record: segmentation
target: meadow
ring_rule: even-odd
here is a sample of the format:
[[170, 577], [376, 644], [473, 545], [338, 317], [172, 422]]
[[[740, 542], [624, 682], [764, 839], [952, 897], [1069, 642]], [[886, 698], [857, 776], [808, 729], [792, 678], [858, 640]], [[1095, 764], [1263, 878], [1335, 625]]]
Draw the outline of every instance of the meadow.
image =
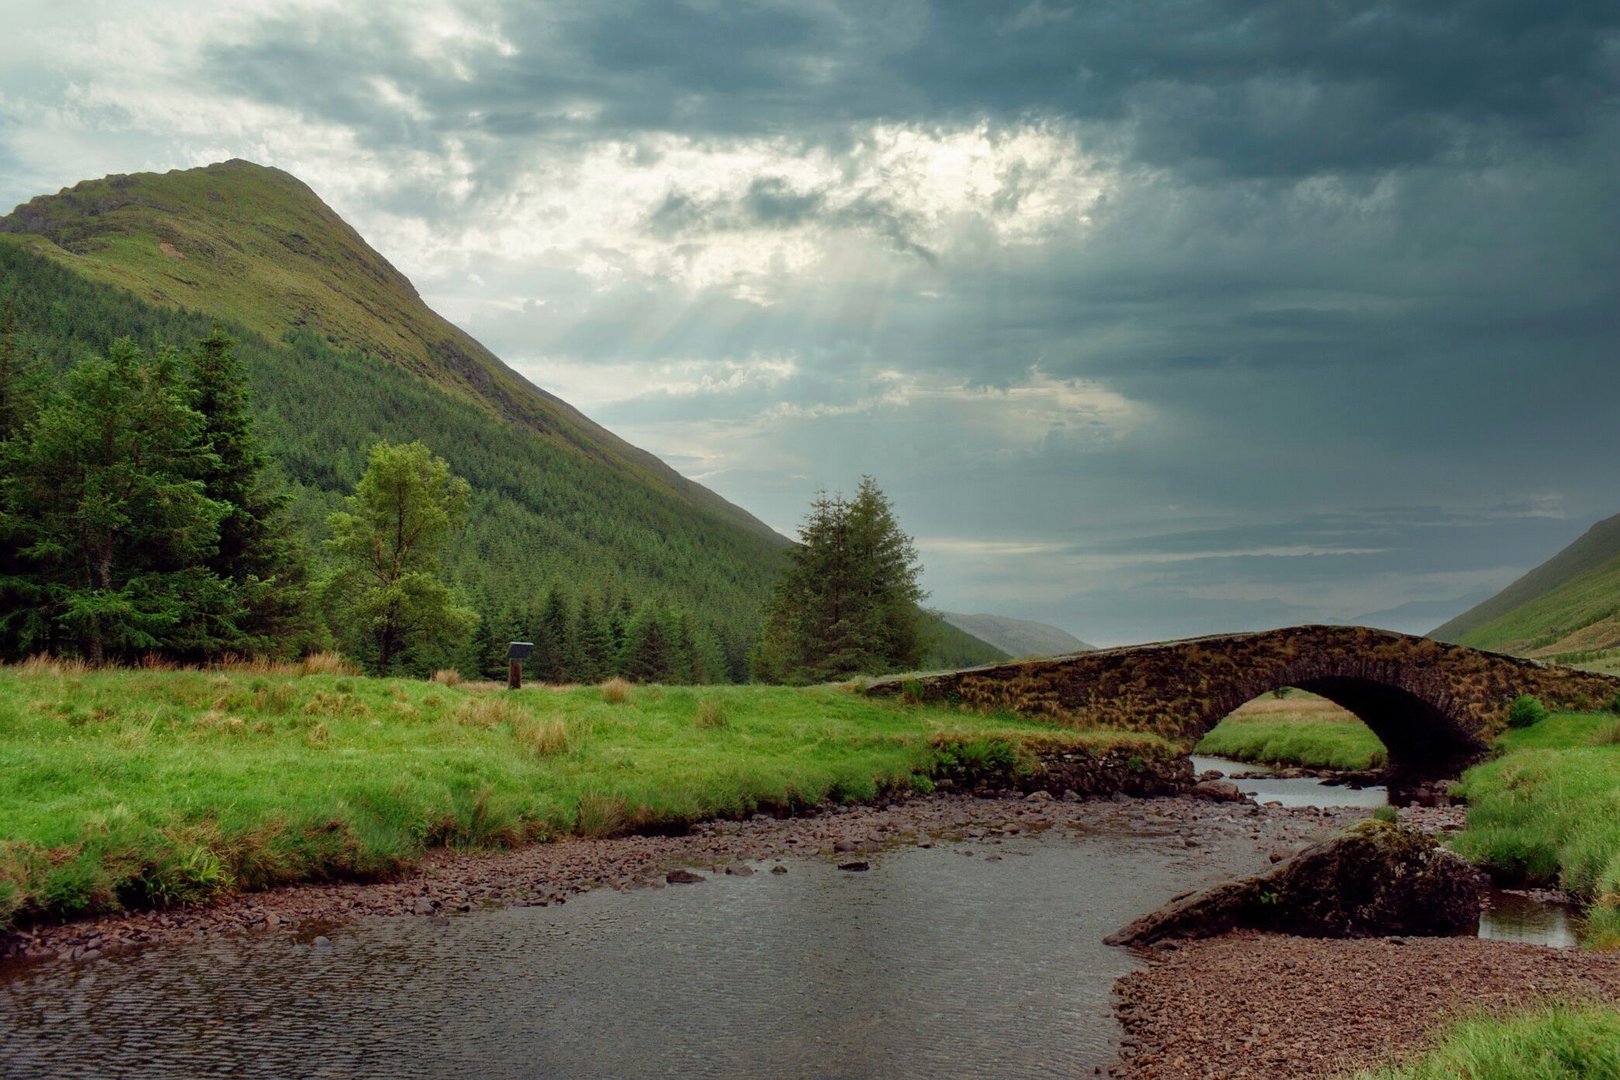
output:
[[889, 789], [932, 790], [931, 774], [942, 763], [1007, 760], [1038, 747], [1140, 745], [1143, 753], [1168, 752], [1168, 746], [1150, 736], [1067, 732], [1029, 721], [872, 699], [840, 687], [658, 687], [611, 681], [600, 686], [507, 690], [498, 683], [465, 683], [448, 671], [430, 680], [368, 678], [349, 673], [335, 657], [315, 657], [303, 664], [244, 664], [208, 670], [89, 670], [70, 662], [34, 661], [0, 671], [0, 925], [212, 900], [229, 892], [320, 879], [381, 879], [403, 872], [430, 847], [490, 848], [560, 837], [679, 827], [696, 820], [870, 799]]
[[1268, 695], [1246, 703], [1224, 719], [1203, 738], [1195, 750], [1199, 753], [1270, 765], [1292, 765], [1350, 771], [1380, 768], [1386, 763], [1386, 752], [1381, 742], [1360, 720], [1329, 700], [1297, 689], [1289, 689], [1283, 697]]

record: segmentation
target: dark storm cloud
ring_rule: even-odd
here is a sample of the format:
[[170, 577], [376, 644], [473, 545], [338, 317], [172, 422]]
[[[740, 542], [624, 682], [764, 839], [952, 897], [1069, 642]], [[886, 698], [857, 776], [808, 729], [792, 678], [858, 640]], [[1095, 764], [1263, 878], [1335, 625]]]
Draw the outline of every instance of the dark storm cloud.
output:
[[921, 226], [919, 216], [891, 200], [865, 195], [829, 207], [832, 185], [806, 190], [795, 189], [786, 179], [776, 176], [755, 177], [741, 196], [706, 199], [672, 190], [648, 218], [648, 230], [655, 236], [672, 241], [714, 233], [762, 230], [790, 230], [809, 224], [821, 229], [863, 232], [882, 239], [893, 250], [933, 265], [938, 255], [916, 238]]
[[1063, 17], [1021, 20], [1014, 9], [979, 2], [701, 5], [650, 1], [637, 4], [513, 4], [495, 10], [491, 22], [517, 50], [511, 57], [481, 57], [476, 80], [448, 78], [415, 60], [392, 13], [301, 15], [267, 23], [249, 43], [214, 50], [210, 72], [227, 86], [365, 126], [366, 96], [345, 73], [384, 72], [420, 96], [440, 129], [469, 124], [509, 136], [578, 127], [561, 113], [584, 102], [594, 106], [593, 133], [784, 134], [835, 140], [848, 122], [1058, 116], [1112, 130], [1138, 161], [1240, 176], [1296, 176], [1389, 169], [1429, 162], [1488, 161], [1523, 147], [1578, 139], [1611, 104], [1620, 76], [1614, 43], [1620, 8], [1611, 3], [1297, 4], [1144, 2], [1084, 3], [1044, 9]]
[[[963, 242], [897, 194], [762, 160], [721, 186], [706, 175], [653, 194], [632, 227], [675, 252], [775, 236], [856, 237], [895, 262], [884, 287], [798, 280], [760, 304], [714, 284], [691, 290], [656, 276], [606, 283], [556, 269], [523, 272], [529, 297], [553, 301], [546, 310], [505, 305], [471, 327], [504, 354], [643, 362], [756, 352], [798, 358], [798, 377], [725, 395], [669, 394], [611, 403], [598, 412], [611, 425], [749, 422], [773, 401], [856, 408], [874, 366], [1002, 391], [1040, 377], [1094, 383], [1124, 396], [1140, 414], [1111, 439], [1073, 425], [1005, 446], [878, 410], [786, 424], [776, 438], [782, 454], [825, 463], [831, 483], [877, 460], [920, 534], [1062, 540], [1065, 554], [1182, 556], [1137, 581], [1051, 592], [1098, 617], [1056, 618], [1063, 605], [1031, 600], [1015, 613], [1054, 618], [1087, 639], [1116, 640], [1329, 614], [1312, 587], [1405, 575], [1431, 600], [1460, 596], [1543, 557], [1620, 501], [1620, 427], [1612, 419], [1620, 378], [1620, 5], [1604, 2], [1328, 3], [1150, 0], [1001, 5], [962, 0], [495, 5], [479, 25], [510, 48], [477, 48], [463, 66], [422, 58], [410, 19], [384, 8], [274, 19], [203, 60], [212, 85], [349, 129], [361, 146], [469, 158], [468, 192], [453, 199], [431, 181], [401, 179], [383, 197], [386, 209], [443, 221], [500, 204], [547, 165], [613, 139], [630, 168], [654, 166], [672, 137], [701, 150], [753, 139], [786, 161], [858, 159], [878, 123], [926, 133], [985, 126], [994, 136], [1038, 126], [1073, 139], [1110, 179], [1085, 229], [1003, 245], [958, 222]], [[797, 498], [762, 466], [739, 467], [728, 493], [775, 522], [792, 521]], [[1008, 213], [1041, 195], [1050, 179], [1017, 166], [999, 176], [989, 212]], [[1524, 509], [1476, 519], [1462, 512], [1507, 497]], [[1297, 548], [1369, 550], [1311, 557], [1235, 553]], [[1270, 581], [1277, 595], [1212, 595], [1199, 584], [1263, 590]], [[1397, 586], [1344, 616], [1406, 599]]]

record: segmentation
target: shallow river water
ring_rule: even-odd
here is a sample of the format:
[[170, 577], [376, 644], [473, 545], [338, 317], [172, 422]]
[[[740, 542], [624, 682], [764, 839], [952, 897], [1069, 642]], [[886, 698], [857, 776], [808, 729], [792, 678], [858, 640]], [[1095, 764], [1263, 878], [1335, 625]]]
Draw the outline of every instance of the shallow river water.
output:
[[1076, 1076], [1112, 1061], [1117, 1033], [1108, 1008], [1112, 982], [1134, 965], [1128, 952], [1102, 946], [1099, 938], [1183, 888], [1187, 871], [1166, 836], [1052, 836], [1008, 839], [993, 848], [971, 841], [873, 854], [869, 872], [842, 872], [826, 861], [794, 861], [788, 873], [712, 878], [703, 884], [617, 894], [602, 890], [558, 907], [494, 910], [444, 918], [365, 919], [328, 929], [329, 949], [268, 936], [150, 949], [85, 965], [40, 967], [0, 984], [0, 1074], [10, 1077], [171, 1076], [807, 1077]]
[[[78, 964], [47, 964], [0, 975], [0, 1077], [641, 1077], [1084, 1077], [1114, 1061], [1118, 1030], [1109, 1010], [1112, 983], [1137, 963], [1128, 952], [1101, 945], [1101, 937], [1187, 888], [1263, 868], [1236, 848], [1190, 850], [1169, 822], [1158, 829], [1092, 828], [894, 848], [868, 857], [868, 872], [839, 871], [829, 860], [795, 859], [786, 874], [716, 875], [701, 884], [617, 893], [599, 889], [561, 906], [488, 910], [436, 918], [364, 918], [322, 929], [163, 945]], [[1331, 804], [1347, 789], [1318, 788], [1320, 802]]]

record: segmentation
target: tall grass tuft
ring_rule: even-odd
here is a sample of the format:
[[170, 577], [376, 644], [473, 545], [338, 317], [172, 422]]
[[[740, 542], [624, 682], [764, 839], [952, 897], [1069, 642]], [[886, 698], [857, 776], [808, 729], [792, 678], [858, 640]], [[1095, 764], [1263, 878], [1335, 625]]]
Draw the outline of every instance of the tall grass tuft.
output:
[[354, 676], [361, 674], [359, 668], [348, 661], [338, 653], [329, 651], [314, 652], [303, 659], [300, 666], [302, 675], [321, 675]]
[[93, 669], [85, 660], [77, 658], [59, 658], [41, 653], [32, 655], [17, 665], [14, 670], [21, 675], [30, 676], [82, 676], [87, 674]]
[[546, 717], [520, 716], [513, 721], [513, 732], [518, 742], [537, 757], [548, 757], [567, 751], [569, 743], [569, 734], [567, 725], [561, 717]]
[[623, 704], [629, 701], [631, 694], [631, 684], [621, 677], [614, 676], [600, 684], [600, 690], [603, 701], [612, 704]]
[[1357, 1074], [1355, 1080], [1455, 1080], [1461, 1076], [1473, 1080], [1575, 1080], [1579, 1078], [1620, 1077], [1620, 1011], [1610, 1005], [1591, 1003], [1579, 1005], [1553, 1004], [1511, 1018], [1483, 1014], [1453, 1024], [1425, 1055], [1403, 1066]]
[[588, 791], [580, 796], [577, 805], [575, 832], [582, 836], [596, 838], [607, 838], [620, 834], [625, 830], [628, 818], [626, 801], [623, 797], [596, 791]]
[[454, 668], [443, 668], [432, 672], [431, 682], [448, 687], [456, 687], [462, 685], [464, 679], [460, 671]]
[[509, 697], [493, 695], [470, 698], [464, 701], [456, 713], [457, 722], [482, 729], [488, 729], [509, 721], [513, 711], [509, 705]]
[[725, 701], [719, 697], [710, 696], [699, 700], [696, 715], [696, 722], [699, 727], [715, 729], [728, 727], [730, 723], [729, 710]]

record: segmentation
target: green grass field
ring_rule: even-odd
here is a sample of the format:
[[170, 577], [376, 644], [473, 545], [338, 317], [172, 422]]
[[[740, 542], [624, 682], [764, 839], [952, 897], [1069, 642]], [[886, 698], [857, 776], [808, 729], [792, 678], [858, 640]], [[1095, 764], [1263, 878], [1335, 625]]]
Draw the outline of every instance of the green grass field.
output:
[[[1620, 946], [1620, 717], [1612, 713], [1555, 713], [1533, 727], [1507, 730], [1498, 742], [1499, 756], [1466, 772], [1455, 791], [1469, 802], [1468, 827], [1452, 842], [1458, 850], [1506, 879], [1562, 887], [1587, 904], [1586, 944], [1607, 947]], [[1362, 769], [1383, 763], [1383, 747], [1365, 726], [1327, 701], [1295, 691], [1284, 699], [1258, 698], [1222, 721], [1198, 746], [1199, 752], [1270, 764]]]
[[1145, 736], [1066, 732], [1032, 722], [903, 705], [830, 687], [803, 689], [752, 687], [669, 688], [620, 685], [512, 693], [494, 684], [462, 685], [333, 674], [300, 675], [283, 669], [204, 671], [101, 671], [30, 663], [0, 670], [0, 924], [17, 919], [59, 918], [209, 899], [226, 891], [329, 878], [379, 878], [400, 872], [430, 846], [494, 847], [574, 833], [595, 835], [777, 808], [866, 799], [893, 785], [926, 788], [943, 744], [1140, 745], [1143, 753], [1168, 752], [1167, 745]]
[[1590, 1080], [1620, 1078], [1620, 1010], [1604, 1005], [1567, 1006], [1553, 1005], [1512, 1017], [1478, 1016], [1453, 1023], [1427, 1053], [1402, 1067], [1357, 1074], [1355, 1080]]
[[1283, 699], [1269, 696], [1252, 700], [1221, 721], [1197, 744], [1198, 753], [1272, 765], [1352, 770], [1383, 767], [1387, 754], [1381, 742], [1360, 720], [1325, 698], [1293, 689]]
[[1531, 728], [1507, 731], [1501, 739], [1502, 756], [1466, 772], [1457, 790], [1469, 801], [1468, 827], [1454, 843], [1462, 853], [1505, 875], [1529, 881], [1559, 885], [1589, 904], [1587, 943], [1620, 947], [1620, 718], [1612, 714], [1555, 714]]

